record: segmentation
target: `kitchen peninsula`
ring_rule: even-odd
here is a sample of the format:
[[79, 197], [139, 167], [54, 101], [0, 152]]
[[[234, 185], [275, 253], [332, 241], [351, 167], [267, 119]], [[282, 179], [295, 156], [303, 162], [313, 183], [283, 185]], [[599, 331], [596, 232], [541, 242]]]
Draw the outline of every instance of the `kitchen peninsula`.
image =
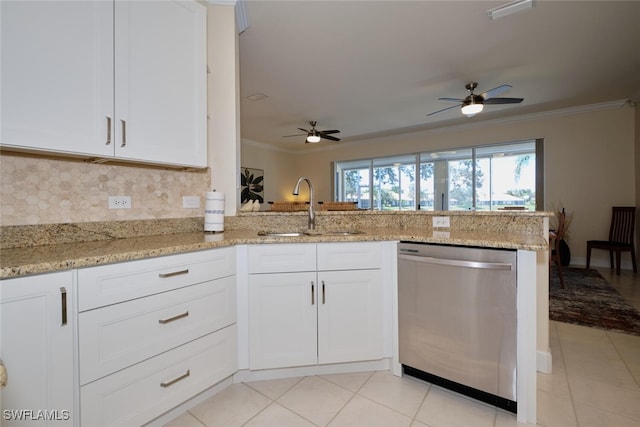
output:
[[[72, 341], [79, 342], [81, 360], [90, 360], [92, 345], [86, 345], [97, 333], [84, 329], [100, 320], [93, 318], [113, 310], [143, 301], [146, 308], [165, 294], [200, 300], [200, 295], [210, 295], [204, 285], [218, 286], [223, 299], [211, 302], [227, 308], [238, 302], [232, 311], [216, 310], [225, 318], [206, 320], [212, 323], [211, 329], [225, 334], [193, 331], [194, 337], [203, 336], [189, 343], [176, 342], [174, 347], [167, 351], [150, 346], [148, 354], [132, 356], [119, 365], [103, 366], [97, 361], [92, 372], [79, 369], [79, 382], [72, 385], [81, 388], [83, 415], [101, 406], [96, 397], [105, 393], [102, 388], [119, 379], [117, 369], [133, 370], [149, 362], [136, 362], [149, 357], [154, 360], [184, 352], [198, 352], [226, 361], [220, 364], [225, 369], [208, 379], [210, 386], [256, 378], [292, 374], [303, 375], [336, 365], [308, 365], [297, 368], [253, 370], [249, 355], [251, 344], [248, 293], [252, 272], [262, 273], [250, 260], [255, 248], [291, 248], [291, 254], [317, 248], [318, 254], [342, 248], [362, 248], [368, 245], [379, 252], [381, 288], [382, 327], [385, 331], [380, 359], [361, 366], [389, 369], [399, 375], [402, 371], [397, 358], [396, 243], [402, 241], [516, 250], [518, 255], [518, 421], [535, 422], [535, 369], [541, 365], [541, 353], [548, 351], [548, 339], [544, 336], [548, 320], [539, 314], [547, 309], [538, 303], [546, 297], [548, 278], [546, 255], [549, 213], [540, 212], [360, 212], [318, 212], [315, 232], [306, 234], [307, 218], [306, 213], [245, 213], [225, 218], [225, 233], [202, 233], [202, 218], [182, 220], [155, 220], [114, 223], [90, 223], [3, 227], [2, 232], [2, 258], [0, 262], [2, 286], [18, 280], [43, 278], [55, 273], [72, 272], [67, 278], [71, 298], [69, 322], [78, 322], [79, 337], [71, 336]], [[112, 300], [104, 281], [128, 275], [132, 278], [126, 286], [138, 286], [137, 275], [163, 269], [172, 269], [163, 275], [176, 283], [155, 296], [145, 293]], [[198, 363], [195, 359], [193, 369], [171, 374], [160, 386], [198, 381]], [[449, 216], [450, 228], [433, 228], [433, 216]], [[164, 321], [197, 315], [197, 308]], [[180, 403], [194, 396], [194, 389], [175, 402]], [[226, 343], [226, 353], [214, 350], [220, 342]], [[371, 261], [362, 258], [363, 268], [371, 269]], [[85, 295], [92, 291], [97, 296], [89, 303]], [[273, 233], [297, 231], [291, 236], [280, 236]], [[324, 268], [318, 260], [317, 272], [319, 278]], [[196, 276], [189, 282], [185, 271]], [[536, 354], [536, 329], [538, 329], [538, 350]], [[339, 266], [325, 269], [346, 270]], [[126, 287], [118, 286], [124, 292], [130, 292]], [[194, 295], [186, 295], [193, 288]]]
[[[408, 241], [430, 243], [539, 251], [548, 249], [546, 240], [549, 212], [455, 212], [420, 212], [338, 211], [334, 212], [318, 212], [318, 232], [307, 235], [287, 237], [257, 235], [259, 231], [306, 231], [306, 212], [280, 213], [263, 212], [243, 213], [225, 219], [225, 233], [203, 233], [202, 218], [130, 221], [12, 226], [0, 227], [2, 256], [0, 260], [0, 279], [112, 263], [241, 244], [321, 242], [354, 241]], [[447, 228], [433, 228], [432, 216], [451, 216], [451, 225]], [[356, 230], [361, 233], [349, 235], [323, 234], [323, 230], [327, 231]]]

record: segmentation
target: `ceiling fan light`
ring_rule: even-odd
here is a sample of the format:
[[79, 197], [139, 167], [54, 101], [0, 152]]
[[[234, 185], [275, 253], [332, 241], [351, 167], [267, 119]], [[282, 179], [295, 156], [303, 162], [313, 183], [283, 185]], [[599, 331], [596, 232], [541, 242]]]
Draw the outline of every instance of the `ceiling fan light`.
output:
[[463, 114], [467, 116], [467, 117], [471, 117], [478, 113], [480, 113], [483, 109], [483, 104], [475, 103], [470, 103], [462, 106], [461, 110]]
[[320, 142], [320, 137], [321, 136], [312, 134], [307, 136], [306, 141], [309, 143], [316, 143]]

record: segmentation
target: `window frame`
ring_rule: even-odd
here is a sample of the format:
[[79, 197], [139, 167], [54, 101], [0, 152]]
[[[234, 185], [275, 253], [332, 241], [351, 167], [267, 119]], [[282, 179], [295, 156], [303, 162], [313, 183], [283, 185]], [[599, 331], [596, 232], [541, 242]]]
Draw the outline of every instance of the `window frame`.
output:
[[[413, 210], [420, 210], [422, 203], [421, 196], [422, 164], [433, 163], [432, 179], [434, 179], [433, 210], [449, 210], [449, 161], [459, 159], [471, 160], [472, 174], [472, 206], [469, 210], [478, 210], [477, 187], [477, 171], [478, 159], [489, 158], [502, 150], [502, 156], [506, 152], [510, 155], [521, 153], [533, 152], [535, 156], [535, 211], [544, 210], [544, 142], [542, 138], [497, 143], [413, 153], [398, 154], [385, 156], [332, 162], [333, 177], [332, 182], [333, 200], [338, 201], [344, 200], [345, 194], [344, 174], [348, 171], [368, 169], [368, 206], [361, 206], [362, 199], [357, 200], [359, 209], [384, 210], [390, 208], [380, 209], [375, 209], [375, 184], [374, 171], [376, 167], [395, 167], [399, 172], [402, 165], [410, 165], [414, 168], [413, 186]], [[403, 197], [402, 178], [399, 178], [398, 189], [399, 197], [397, 210], [412, 210], [403, 208]], [[444, 193], [442, 188], [446, 188], [446, 195], [439, 202], [436, 197], [437, 194]], [[489, 211], [494, 210], [491, 195], [489, 201]], [[524, 149], [532, 143], [532, 148]], [[488, 182], [492, 183], [490, 173]], [[445, 170], [438, 172], [438, 167]]]

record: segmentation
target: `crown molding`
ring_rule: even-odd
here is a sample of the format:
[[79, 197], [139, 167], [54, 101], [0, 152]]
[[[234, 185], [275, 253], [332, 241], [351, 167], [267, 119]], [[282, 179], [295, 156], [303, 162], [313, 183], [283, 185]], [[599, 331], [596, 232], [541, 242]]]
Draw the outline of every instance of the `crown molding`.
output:
[[238, 1], [240, 0], [204, 0], [207, 4], [214, 5], [231, 6], [235, 6]]

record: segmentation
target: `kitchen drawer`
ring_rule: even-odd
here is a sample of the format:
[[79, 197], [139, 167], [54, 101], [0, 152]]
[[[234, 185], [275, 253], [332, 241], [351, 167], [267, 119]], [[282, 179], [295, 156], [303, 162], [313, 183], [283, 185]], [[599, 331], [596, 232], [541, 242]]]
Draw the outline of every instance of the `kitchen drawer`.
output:
[[157, 417], [231, 375], [237, 370], [236, 327], [232, 325], [219, 331], [213, 333], [84, 386], [80, 390], [81, 420], [80, 425], [96, 427], [101, 426], [139, 426]]
[[80, 312], [91, 309], [166, 291], [235, 274], [235, 248], [224, 248], [141, 260], [88, 268], [78, 270], [78, 306]]
[[80, 373], [80, 384], [85, 384], [99, 378], [224, 327], [236, 321], [236, 298], [235, 275], [207, 282], [155, 295], [80, 313], [78, 322]]
[[253, 245], [248, 247], [248, 267], [249, 273], [299, 272], [316, 270], [316, 244], [276, 244], [274, 245]]
[[374, 269], [381, 269], [382, 261], [382, 252], [380, 243], [376, 242], [346, 242], [342, 243], [334, 243], [318, 244], [317, 251], [317, 261], [318, 271], [339, 270]]

